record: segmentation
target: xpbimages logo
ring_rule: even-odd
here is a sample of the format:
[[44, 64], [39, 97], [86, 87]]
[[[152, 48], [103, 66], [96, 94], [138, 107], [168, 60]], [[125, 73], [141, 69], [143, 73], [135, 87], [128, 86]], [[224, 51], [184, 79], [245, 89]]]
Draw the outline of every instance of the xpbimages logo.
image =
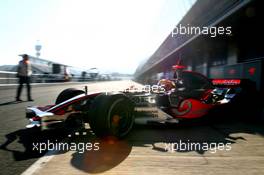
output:
[[208, 35], [211, 37], [215, 37], [219, 35], [231, 35], [232, 33], [232, 27], [230, 26], [226, 27], [220, 26], [214, 27], [216, 26], [209, 27], [205, 26], [203, 27], [195, 26], [191, 26], [188, 24], [185, 26], [184, 26], [181, 24], [178, 25], [180, 26], [177, 26], [172, 30], [171, 35], [172, 37], [176, 37], [180, 34], [181, 35], [198, 35], [196, 34], [203, 35]]
[[79, 153], [83, 153], [86, 151], [97, 151], [101, 148], [98, 146], [100, 146], [98, 142], [92, 143], [88, 142], [84, 143], [79, 142], [81, 143], [69, 142], [71, 143], [65, 142], [57, 142], [57, 140], [54, 142], [50, 142], [48, 139], [47, 142], [35, 143], [33, 143], [33, 147], [32, 149], [33, 151], [37, 151], [40, 153], [42, 153], [46, 151], [76, 151]]
[[164, 143], [165, 147], [165, 151], [170, 152], [180, 151], [184, 152], [185, 151], [210, 151], [211, 153], [215, 153], [219, 150], [220, 151], [229, 151], [232, 149], [231, 144], [232, 143], [219, 143], [209, 142], [211, 143], [203, 142], [190, 142], [189, 140], [186, 142], [184, 142], [180, 140], [179, 142], [171, 143]]

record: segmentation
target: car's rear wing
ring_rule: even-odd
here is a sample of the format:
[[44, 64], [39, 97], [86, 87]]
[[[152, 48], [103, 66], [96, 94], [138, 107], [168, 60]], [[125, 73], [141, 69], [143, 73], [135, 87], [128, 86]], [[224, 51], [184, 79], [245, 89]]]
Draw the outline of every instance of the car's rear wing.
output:
[[219, 87], [240, 87], [244, 89], [252, 89], [250, 90], [256, 89], [256, 83], [254, 81], [247, 79], [212, 79], [211, 81], [214, 86]]
[[211, 80], [213, 85], [216, 86], [239, 86], [241, 83], [241, 79], [213, 79]]

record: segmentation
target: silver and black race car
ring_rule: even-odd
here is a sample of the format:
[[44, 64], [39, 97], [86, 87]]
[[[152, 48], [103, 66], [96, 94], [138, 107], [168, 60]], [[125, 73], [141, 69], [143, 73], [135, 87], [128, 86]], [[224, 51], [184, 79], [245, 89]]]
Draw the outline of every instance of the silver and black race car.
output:
[[217, 79], [211, 80], [196, 72], [187, 71], [183, 71], [181, 66], [174, 66], [176, 78], [171, 80], [165, 79], [160, 80], [157, 85], [139, 91], [136, 87], [132, 87], [120, 92], [95, 92], [91, 93], [86, 91], [71, 88], [63, 91], [59, 94], [54, 105], [49, 105], [42, 107], [27, 107], [26, 116], [30, 122], [26, 128], [38, 127], [44, 130], [55, 128], [64, 128], [70, 131], [75, 131], [85, 128], [85, 124], [89, 123], [90, 127], [95, 134], [100, 137], [111, 135], [121, 138], [127, 135], [133, 127], [135, 120], [143, 111], [145, 116], [149, 110], [151, 114], [155, 113], [155, 117], [148, 117], [146, 123], [156, 122], [159, 123], [178, 123], [184, 120], [188, 120], [201, 118], [210, 114], [235, 115], [231, 111], [239, 112], [243, 114], [246, 110], [250, 116], [254, 110], [248, 107], [248, 103], [255, 101], [256, 93], [254, 83], [248, 80], [234, 79]]

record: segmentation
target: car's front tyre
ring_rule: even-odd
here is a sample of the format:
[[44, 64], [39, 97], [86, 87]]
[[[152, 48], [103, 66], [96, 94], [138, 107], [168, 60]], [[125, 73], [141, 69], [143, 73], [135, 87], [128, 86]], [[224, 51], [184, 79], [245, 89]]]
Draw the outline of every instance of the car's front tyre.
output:
[[96, 97], [93, 102], [90, 109], [89, 116], [90, 122], [90, 126], [93, 131], [96, 135], [100, 137], [109, 136], [114, 136], [120, 138], [125, 137], [131, 130], [134, 124], [134, 106], [130, 99], [123, 94], [121, 93], [117, 93], [119, 94], [102, 94]]

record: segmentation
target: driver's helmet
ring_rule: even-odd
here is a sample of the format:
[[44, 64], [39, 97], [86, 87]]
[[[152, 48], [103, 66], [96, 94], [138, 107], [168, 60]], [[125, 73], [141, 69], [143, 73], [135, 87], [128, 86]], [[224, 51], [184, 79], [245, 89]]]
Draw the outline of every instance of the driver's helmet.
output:
[[172, 68], [174, 70], [182, 70], [186, 68], [186, 66], [180, 65], [173, 65]]
[[160, 81], [159, 79], [158, 86], [159, 86], [163, 87], [166, 91], [168, 91], [176, 87], [175, 83], [173, 81], [166, 79], [161, 79]]

